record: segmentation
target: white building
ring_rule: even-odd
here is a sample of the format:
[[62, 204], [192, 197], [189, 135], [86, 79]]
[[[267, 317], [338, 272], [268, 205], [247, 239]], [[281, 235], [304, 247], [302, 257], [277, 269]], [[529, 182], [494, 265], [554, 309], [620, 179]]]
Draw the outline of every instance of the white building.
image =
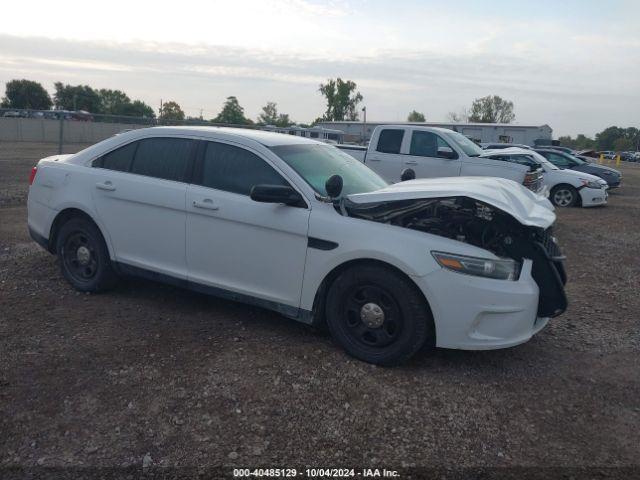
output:
[[451, 129], [482, 143], [517, 143], [531, 146], [540, 145], [550, 145], [552, 138], [552, 129], [547, 125], [494, 124], [490, 123], [449, 123], [427, 122], [370, 122], [364, 123], [360, 121], [337, 121], [333, 122], [320, 122], [317, 126], [344, 131], [344, 142], [363, 144], [368, 142], [375, 127], [379, 125], [394, 124], [418, 125], [445, 128]]

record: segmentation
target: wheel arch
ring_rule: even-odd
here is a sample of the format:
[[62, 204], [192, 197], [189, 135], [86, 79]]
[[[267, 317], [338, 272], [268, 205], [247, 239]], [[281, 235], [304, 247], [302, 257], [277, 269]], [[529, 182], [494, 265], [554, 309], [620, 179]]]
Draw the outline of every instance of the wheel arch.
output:
[[325, 325], [326, 321], [326, 299], [329, 288], [338, 277], [341, 274], [348, 269], [366, 265], [375, 265], [389, 269], [397, 273], [405, 278], [411, 283], [422, 298], [428, 310], [429, 315], [433, 318], [433, 311], [428, 300], [422, 291], [410, 276], [399, 268], [387, 262], [381, 260], [370, 258], [359, 258], [346, 261], [336, 266], [326, 274], [316, 292], [313, 303], [313, 317], [312, 324], [319, 327]]
[[56, 251], [57, 236], [62, 226], [69, 220], [73, 218], [83, 218], [93, 223], [100, 232], [107, 246], [110, 256], [113, 258], [111, 247], [109, 240], [100, 226], [91, 215], [81, 208], [73, 207], [68, 207], [60, 211], [55, 217], [50, 228], [48, 244], [48, 251], [55, 255]]

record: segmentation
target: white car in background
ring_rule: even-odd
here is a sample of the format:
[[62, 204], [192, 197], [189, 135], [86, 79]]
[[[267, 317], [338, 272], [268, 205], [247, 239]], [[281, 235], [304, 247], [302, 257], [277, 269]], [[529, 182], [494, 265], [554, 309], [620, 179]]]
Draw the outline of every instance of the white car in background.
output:
[[536, 151], [513, 147], [504, 149], [486, 150], [482, 156], [488, 158], [526, 165], [539, 165], [544, 169], [543, 183], [549, 192], [549, 199], [554, 206], [561, 207], [577, 206], [588, 207], [606, 205], [608, 196], [607, 191], [608, 187], [607, 182], [599, 177], [586, 173], [568, 169], [559, 169]]
[[425, 345], [474, 350], [500, 348], [525, 342], [567, 307], [563, 258], [551, 230], [556, 215], [547, 207], [548, 201], [511, 180], [481, 177], [416, 180], [390, 185], [368, 167], [331, 145], [295, 136], [232, 128], [192, 127], [158, 127], [124, 132], [73, 155], [60, 155], [40, 160], [31, 173], [28, 201], [28, 224], [31, 237], [59, 259], [63, 276], [79, 291], [99, 292], [114, 285], [119, 274], [136, 275], [267, 308], [307, 324], [326, 322], [334, 338], [351, 356], [384, 366], [403, 362]]

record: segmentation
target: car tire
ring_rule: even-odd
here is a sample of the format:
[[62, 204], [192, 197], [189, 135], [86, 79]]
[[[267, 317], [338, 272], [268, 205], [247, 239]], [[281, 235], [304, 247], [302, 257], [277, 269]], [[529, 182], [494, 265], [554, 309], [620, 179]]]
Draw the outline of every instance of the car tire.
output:
[[117, 283], [117, 276], [111, 264], [109, 253], [103, 237], [97, 226], [88, 219], [76, 217], [69, 220], [62, 225], [56, 237], [56, 249], [62, 273], [66, 280], [76, 289], [83, 292], [101, 292], [111, 288]]
[[391, 366], [403, 363], [411, 357], [425, 345], [435, 346], [435, 329], [433, 319], [428, 305], [418, 288], [405, 276], [390, 268], [373, 264], [359, 266], [349, 269], [340, 274], [330, 287], [327, 297], [326, 312], [327, 325], [334, 339], [352, 356], [369, 363], [386, 366]]
[[561, 207], [571, 207], [575, 206], [578, 202], [578, 197], [579, 193], [574, 187], [570, 185], [562, 184], [563, 185], [558, 185], [553, 188], [550, 193], [550, 199], [554, 206]]

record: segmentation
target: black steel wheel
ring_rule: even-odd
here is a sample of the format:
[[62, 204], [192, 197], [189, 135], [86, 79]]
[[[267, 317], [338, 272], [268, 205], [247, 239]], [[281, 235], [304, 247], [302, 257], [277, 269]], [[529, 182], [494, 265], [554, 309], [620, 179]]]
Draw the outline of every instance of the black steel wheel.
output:
[[381, 348], [393, 343], [398, 337], [402, 329], [403, 319], [401, 311], [395, 299], [385, 288], [374, 284], [366, 284], [362, 285], [355, 285], [350, 289], [347, 299], [346, 326], [354, 341], [362, 345]]
[[435, 345], [435, 330], [430, 310], [424, 298], [413, 282], [399, 272], [378, 264], [364, 264], [344, 271], [331, 285], [327, 297], [326, 312], [327, 324], [333, 337], [349, 354], [366, 362], [387, 366], [402, 363], [412, 356], [425, 344]]
[[77, 217], [69, 220], [61, 227], [57, 236], [56, 249], [64, 277], [72, 286], [78, 290], [86, 292], [99, 292], [110, 288], [115, 284], [117, 277], [113, 270], [106, 245], [101, 233], [95, 224], [88, 219]]

